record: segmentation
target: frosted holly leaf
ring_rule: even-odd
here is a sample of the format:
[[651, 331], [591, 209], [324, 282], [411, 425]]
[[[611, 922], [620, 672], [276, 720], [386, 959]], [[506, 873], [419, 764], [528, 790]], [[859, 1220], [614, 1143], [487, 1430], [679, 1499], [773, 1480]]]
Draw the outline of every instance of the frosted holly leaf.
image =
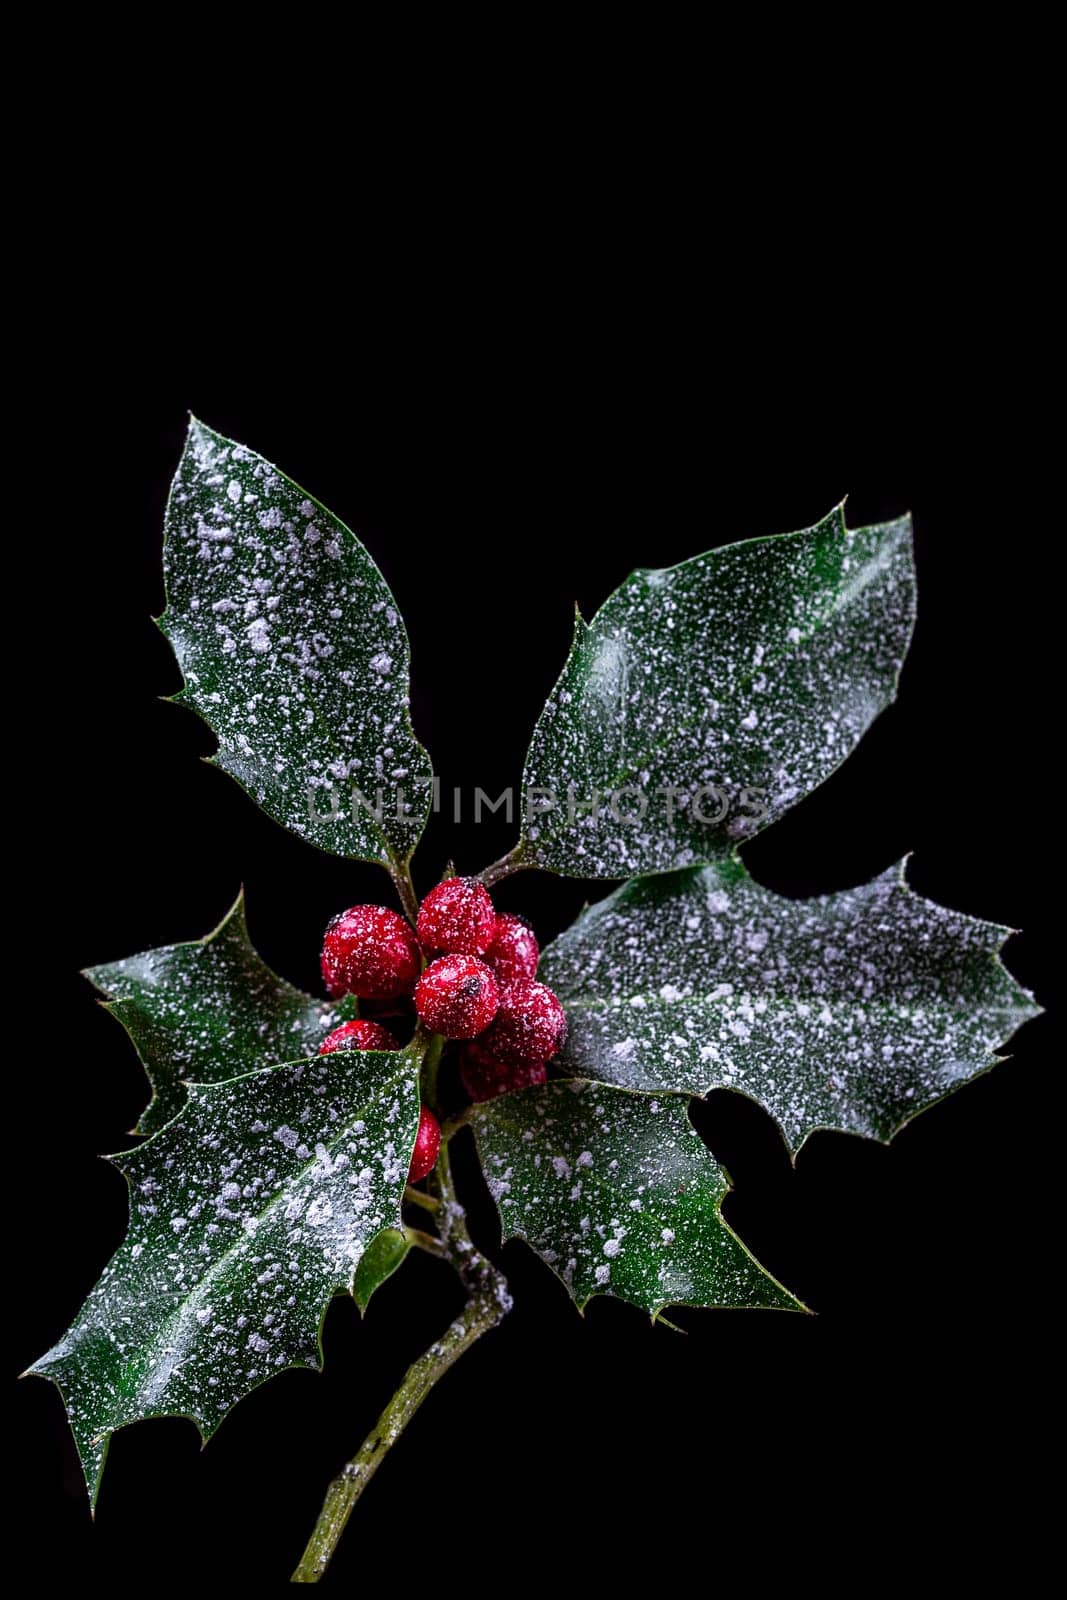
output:
[[600, 1084], [555, 1083], [498, 1098], [475, 1108], [471, 1121], [485, 1173], [501, 1216], [504, 1236], [524, 1238], [560, 1277], [581, 1309], [594, 1294], [614, 1295], [656, 1314], [668, 1305], [804, 1309], [761, 1266], [724, 1221], [719, 1208], [730, 1185], [688, 1120], [685, 1101], [673, 1096], [657, 1100]]
[[206, 1441], [239, 1398], [284, 1367], [321, 1365], [320, 1326], [333, 1293], [352, 1290], [354, 1277], [381, 1230], [401, 1228], [401, 1203], [419, 1117], [416, 1065], [406, 1053], [336, 1052], [313, 1061], [279, 1066], [216, 1085], [191, 1084], [188, 1102], [176, 1119], [139, 1147], [112, 1158], [126, 1176], [130, 1187], [130, 1230], [65, 1337], [29, 1370], [55, 1381], [64, 1399], [92, 1498], [96, 1497], [110, 1435], [119, 1427], [143, 1418], [177, 1414], [191, 1418]]
[[156, 949], [86, 970], [85, 976], [110, 999], [107, 1008], [127, 1030], [148, 1075], [154, 1095], [134, 1131], [147, 1134], [159, 1130], [186, 1102], [184, 1080], [219, 1082], [267, 1065], [311, 1056], [332, 1028], [357, 1013], [353, 997], [330, 1003], [307, 995], [275, 975], [254, 950], [247, 932], [243, 893], [217, 928], [204, 939]]
[[386, 863], [409, 860], [424, 824], [431, 797], [430, 759], [414, 737], [409, 714], [409, 643], [393, 597], [367, 550], [347, 527], [261, 456], [193, 419], [167, 507], [165, 534], [166, 609], [158, 624], [172, 645], [186, 684], [177, 699], [193, 707], [219, 737], [215, 762], [234, 777], [269, 815], [289, 830], [331, 853]]
[[535, 729], [525, 767], [526, 819], [519, 860], [562, 873], [589, 878], [655, 873], [728, 856], [737, 842], [767, 826], [821, 783], [846, 758], [879, 712], [893, 700], [914, 620], [915, 590], [910, 518], [848, 531], [840, 506], [823, 521], [801, 532], [724, 546], [669, 569], [635, 571], [587, 624], [579, 616], [569, 659]]
[[912, 1117], [1000, 1059], [994, 1050], [1040, 1010], [997, 957], [1010, 930], [941, 907], [916, 895], [905, 883], [902, 863], [857, 889], [806, 900], [786, 900], [755, 883], [739, 861], [729, 862], [632, 881], [586, 912], [543, 953], [540, 974], [565, 1004], [571, 1032], [561, 1061], [566, 1071], [637, 1090], [702, 1095], [714, 1088], [737, 1089], [774, 1115], [793, 1151], [818, 1127], [887, 1140]]

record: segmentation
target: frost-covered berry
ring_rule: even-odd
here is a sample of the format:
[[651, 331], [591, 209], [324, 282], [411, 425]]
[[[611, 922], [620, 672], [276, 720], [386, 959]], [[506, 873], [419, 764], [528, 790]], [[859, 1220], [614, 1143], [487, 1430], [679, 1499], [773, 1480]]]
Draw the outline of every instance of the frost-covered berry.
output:
[[479, 1103], [503, 1094], [546, 1082], [546, 1068], [543, 1063], [521, 1064], [517, 1065], [501, 1062], [486, 1048], [481, 1040], [476, 1039], [464, 1046], [459, 1069], [461, 1082], [470, 1100]]
[[523, 917], [508, 913], [497, 917], [492, 941], [485, 952], [484, 959], [494, 972], [500, 984], [506, 986], [516, 982], [532, 982], [536, 976], [539, 957], [539, 944], [531, 926]]
[[400, 1048], [393, 1035], [379, 1023], [366, 1019], [353, 1019], [342, 1024], [331, 1032], [319, 1046], [319, 1055], [341, 1050], [368, 1050], [395, 1051]]
[[411, 993], [421, 969], [421, 953], [414, 931], [400, 915], [385, 906], [359, 905], [340, 913], [327, 926], [321, 960], [323, 977], [328, 991], [333, 997], [350, 992], [362, 998], [388, 999]]
[[431, 1030], [449, 1039], [470, 1039], [483, 1032], [493, 1020], [499, 1004], [499, 989], [492, 971], [481, 961], [470, 955], [448, 954], [432, 962], [422, 975], [415, 990], [415, 1003], [418, 1016]]
[[502, 1062], [512, 1065], [547, 1063], [562, 1047], [567, 1037], [567, 1023], [563, 1008], [555, 994], [545, 984], [535, 983], [514, 983], [504, 990], [492, 1028], [481, 1042], [487, 1052]]
[[489, 893], [481, 883], [471, 878], [455, 877], [441, 882], [427, 894], [420, 907], [417, 922], [417, 933], [423, 948], [429, 953], [459, 953], [479, 956], [485, 951], [493, 938], [497, 919]]
[[431, 1172], [436, 1163], [440, 1147], [440, 1127], [434, 1114], [425, 1107], [421, 1107], [419, 1124], [408, 1176], [408, 1183], [417, 1183]]

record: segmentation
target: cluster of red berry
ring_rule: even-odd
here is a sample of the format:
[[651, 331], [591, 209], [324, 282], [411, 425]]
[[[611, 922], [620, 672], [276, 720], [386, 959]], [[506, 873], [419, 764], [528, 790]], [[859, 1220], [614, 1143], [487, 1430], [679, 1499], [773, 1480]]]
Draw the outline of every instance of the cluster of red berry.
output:
[[[417, 1017], [427, 1028], [449, 1040], [464, 1041], [459, 1076], [473, 1102], [546, 1081], [546, 1065], [566, 1041], [566, 1019], [560, 1002], [548, 987], [535, 981], [540, 949], [533, 931], [522, 918], [509, 914], [497, 915], [487, 889], [475, 879], [455, 877], [440, 882], [422, 901], [415, 929], [389, 907], [357, 905], [333, 918], [326, 931], [321, 961], [326, 988], [334, 998], [348, 993], [369, 1000], [389, 1000], [413, 994]], [[322, 1042], [320, 1054], [340, 1049], [397, 1050], [399, 1041], [379, 1022], [360, 1018], [340, 1025]], [[413, 1183], [426, 1176], [436, 1161], [441, 1136], [436, 1117], [424, 1106], [409, 1177]]]

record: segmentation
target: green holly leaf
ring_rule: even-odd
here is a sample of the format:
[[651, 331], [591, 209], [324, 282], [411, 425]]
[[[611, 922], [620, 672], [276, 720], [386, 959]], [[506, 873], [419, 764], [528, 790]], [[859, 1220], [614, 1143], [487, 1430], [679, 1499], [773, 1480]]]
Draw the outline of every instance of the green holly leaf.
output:
[[190, 1084], [188, 1102], [176, 1119], [139, 1147], [112, 1158], [126, 1176], [130, 1187], [130, 1230], [67, 1335], [30, 1370], [54, 1380], [63, 1395], [92, 1498], [96, 1497], [109, 1439], [115, 1429], [143, 1418], [187, 1415], [206, 1441], [239, 1398], [284, 1367], [321, 1365], [320, 1329], [328, 1302], [338, 1291], [350, 1291], [361, 1263], [383, 1229], [401, 1228], [401, 1203], [419, 1115], [416, 1063], [406, 1053], [338, 1052], [311, 1061], [278, 1066], [219, 1084]]
[[365, 1312], [373, 1294], [401, 1265], [409, 1252], [410, 1246], [404, 1232], [395, 1228], [386, 1228], [371, 1242], [361, 1259], [357, 1268], [353, 1285], [353, 1295], [361, 1312]]
[[394, 864], [411, 858], [432, 798], [430, 760], [413, 735], [409, 711], [409, 643], [391, 593], [366, 549], [349, 529], [264, 458], [193, 420], [167, 507], [165, 537], [166, 610], [159, 622], [177, 657], [186, 685], [176, 698], [193, 707], [219, 738], [215, 762], [234, 777], [272, 818], [329, 853]]
[[87, 969], [84, 975], [110, 999], [106, 1007], [125, 1027], [146, 1070], [154, 1095], [134, 1131], [145, 1135], [161, 1128], [185, 1104], [185, 1080], [209, 1083], [225, 1081], [262, 1066], [311, 1056], [331, 1029], [358, 1013], [353, 996], [334, 1003], [313, 998], [279, 978], [261, 959], [248, 938], [243, 892], [217, 928], [201, 940], [153, 949], [120, 961]]
[[892, 701], [913, 626], [915, 595], [910, 518], [849, 531], [841, 507], [805, 531], [725, 546], [669, 569], [636, 571], [615, 591], [588, 625], [578, 616], [570, 657], [535, 729], [525, 768], [526, 817], [519, 861], [587, 879], [655, 873], [728, 856], [737, 842], [773, 822], [841, 764], [880, 711]]
[[905, 884], [902, 865], [851, 891], [800, 901], [783, 899], [755, 883], [739, 861], [730, 862], [632, 881], [586, 912], [543, 954], [541, 973], [566, 1006], [571, 1031], [562, 1061], [570, 1073], [641, 1091], [704, 1094], [715, 1087], [738, 1090], [759, 1102], [775, 1117], [794, 1151], [814, 1129], [827, 1127], [887, 1141], [910, 1118], [998, 1061], [994, 1049], [1040, 1009], [1004, 968], [997, 955], [1011, 931], [925, 901]]
[[617, 1296], [656, 1314], [667, 1306], [804, 1308], [763, 1269], [723, 1219], [719, 1208], [730, 1185], [688, 1120], [685, 1102], [673, 1096], [659, 1100], [594, 1083], [554, 1083], [499, 1098], [475, 1108], [471, 1121], [486, 1176], [501, 1215], [504, 1237], [523, 1237], [560, 1277], [581, 1309], [596, 1294]]

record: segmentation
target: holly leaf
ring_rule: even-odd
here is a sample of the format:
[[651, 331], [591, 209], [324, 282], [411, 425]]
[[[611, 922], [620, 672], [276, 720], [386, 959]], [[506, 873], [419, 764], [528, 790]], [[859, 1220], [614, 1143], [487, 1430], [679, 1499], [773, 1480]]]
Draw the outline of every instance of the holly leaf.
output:
[[669, 569], [635, 571], [586, 625], [579, 615], [569, 659], [535, 729], [525, 767], [526, 818], [517, 860], [585, 879], [655, 873], [724, 857], [742, 839], [771, 824], [840, 765], [881, 710], [892, 701], [913, 626], [915, 597], [910, 518], [848, 531], [841, 506], [823, 521], [801, 532], [724, 546]]
[[261, 456], [192, 419], [165, 516], [166, 607], [158, 625], [171, 643], [186, 684], [176, 699], [191, 706], [218, 735], [216, 761], [282, 826], [330, 853], [392, 864], [409, 860], [426, 819], [431, 793], [430, 759], [414, 737], [409, 714], [409, 643], [393, 597], [367, 550], [347, 527]]
[[659, 1101], [597, 1083], [554, 1083], [499, 1098], [476, 1107], [470, 1119], [487, 1179], [500, 1213], [504, 1236], [524, 1238], [562, 1280], [580, 1309], [596, 1294], [617, 1296], [657, 1315], [667, 1304], [804, 1309], [797, 1301], [762, 1268], [721, 1216], [721, 1203], [730, 1185], [688, 1120], [685, 1101], [671, 1096]]
[[106, 1007], [125, 1027], [146, 1070], [154, 1095], [134, 1131], [145, 1134], [157, 1131], [180, 1109], [186, 1099], [184, 1079], [213, 1083], [236, 1077], [267, 1063], [280, 1063], [311, 1056], [331, 1029], [356, 1014], [356, 1003], [350, 996], [335, 1004], [309, 996], [277, 976], [261, 959], [248, 938], [243, 892], [217, 928], [203, 939], [157, 949], [86, 970], [85, 976], [110, 999]]
[[402, 1196], [420, 1114], [416, 1064], [407, 1053], [336, 1052], [313, 1061], [277, 1066], [219, 1084], [190, 1084], [188, 1102], [176, 1119], [140, 1146], [112, 1158], [130, 1187], [130, 1231], [65, 1337], [29, 1370], [54, 1380], [63, 1396], [94, 1502], [110, 1437], [116, 1428], [144, 1418], [178, 1414], [192, 1419], [206, 1442], [239, 1398], [283, 1368], [321, 1366], [321, 1324], [331, 1296], [353, 1288], [353, 1277], [383, 1228], [400, 1229]]
[[404, 1232], [395, 1228], [386, 1228], [372, 1240], [362, 1257], [356, 1270], [352, 1293], [361, 1312], [365, 1312], [373, 1294], [400, 1266], [408, 1254], [410, 1246]]
[[851, 891], [801, 901], [784, 899], [754, 882], [739, 861], [729, 861], [659, 877], [635, 879], [589, 909], [542, 954], [541, 975], [564, 1002], [571, 1030], [562, 1060], [566, 1071], [636, 1090], [703, 1095], [713, 1088], [735, 1089], [758, 1101], [776, 1118], [794, 1152], [816, 1128], [836, 1129], [886, 1141], [912, 1117], [1000, 1059], [993, 1050], [1039, 1009], [997, 957], [1011, 930], [943, 908], [916, 895], [905, 883], [902, 864]]

